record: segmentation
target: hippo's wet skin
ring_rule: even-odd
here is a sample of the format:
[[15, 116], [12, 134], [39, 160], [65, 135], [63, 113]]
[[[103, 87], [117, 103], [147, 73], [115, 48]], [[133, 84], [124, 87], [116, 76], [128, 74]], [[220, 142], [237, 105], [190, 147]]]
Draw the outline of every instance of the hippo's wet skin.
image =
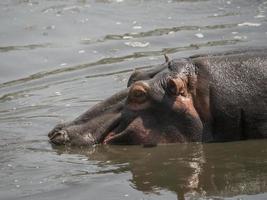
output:
[[57, 125], [49, 134], [50, 141], [55, 144], [88, 145], [101, 143], [108, 144], [135, 144], [154, 145], [158, 143], [187, 142], [201, 141], [206, 142], [229, 141], [245, 139], [266, 138], [267, 134], [267, 50], [254, 50], [248, 51], [231, 52], [212, 55], [199, 55], [186, 58], [172, 60], [166, 59], [165, 63], [147, 71], [135, 71], [129, 79], [128, 88], [116, 94], [95, 106], [70, 123]]

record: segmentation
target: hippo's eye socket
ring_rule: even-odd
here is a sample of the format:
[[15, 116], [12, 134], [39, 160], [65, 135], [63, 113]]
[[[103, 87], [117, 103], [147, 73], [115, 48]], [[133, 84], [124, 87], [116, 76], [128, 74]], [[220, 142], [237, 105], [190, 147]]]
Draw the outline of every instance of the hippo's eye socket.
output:
[[178, 92], [177, 87], [177, 86], [174, 80], [170, 78], [169, 80], [168, 78], [167, 84], [167, 88], [166, 88], [168, 93], [171, 95], [177, 95]]
[[180, 91], [180, 95], [185, 96], [186, 96], [185, 92], [186, 91], [182, 90]]
[[145, 88], [141, 85], [134, 85], [129, 92], [129, 99], [131, 102], [138, 103], [142, 103], [146, 101], [147, 99], [147, 92]]
[[132, 94], [133, 97], [136, 98], [143, 98], [145, 96], [145, 92], [141, 90], [134, 90]]

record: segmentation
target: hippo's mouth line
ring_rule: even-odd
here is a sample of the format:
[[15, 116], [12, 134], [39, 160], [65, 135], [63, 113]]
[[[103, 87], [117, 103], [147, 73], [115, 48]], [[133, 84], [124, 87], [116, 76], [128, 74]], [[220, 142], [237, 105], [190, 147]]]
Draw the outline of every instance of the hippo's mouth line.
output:
[[119, 123], [115, 123], [117, 124], [113, 124], [107, 131], [106, 130], [102, 136], [101, 134], [101, 138], [97, 140], [97, 143], [102, 144], [107, 144], [105, 143], [107, 140], [109, 135], [115, 135], [113, 136], [120, 134], [115, 132], [115, 131], [117, 128], [118, 126], [119, 128]]
[[105, 144], [109, 144], [117, 140], [118, 140], [127, 134], [125, 131], [124, 131], [117, 133], [115, 131], [111, 131], [111, 133], [110, 131], [108, 135], [107, 135], [102, 143]]
[[100, 144], [104, 144], [108, 136], [112, 134], [113, 135], [117, 135], [121, 133], [118, 131], [122, 123], [122, 117], [121, 115], [117, 117], [116, 117], [113, 122], [109, 125], [103, 133], [104, 134], [100, 134], [100, 138], [96, 138], [96, 143]]

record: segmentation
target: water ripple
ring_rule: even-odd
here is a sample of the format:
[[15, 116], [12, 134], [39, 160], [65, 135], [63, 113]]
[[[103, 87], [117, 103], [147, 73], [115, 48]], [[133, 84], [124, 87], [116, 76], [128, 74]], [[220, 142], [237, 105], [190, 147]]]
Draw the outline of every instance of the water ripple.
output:
[[23, 45], [19, 46], [21, 45], [13, 46], [3, 46], [1, 47], [0, 45], [0, 52], [7, 52], [11, 51], [24, 50], [31, 50], [39, 48], [45, 48], [50, 47], [53, 45], [50, 43], [44, 43], [42, 44], [35, 44]]
[[[198, 49], [202, 47], [220, 46], [227, 45], [236, 44], [243, 41], [238, 39], [235, 39], [231, 40], [223, 40], [211, 41], [204, 43], [191, 44], [187, 46], [178, 47], [170, 48], [166, 48], [159, 50], [151, 51], [139, 52], [135, 52], [129, 55], [127, 55], [119, 57], [112, 57], [104, 58], [95, 62], [91, 63], [87, 63], [73, 66], [64, 68], [62, 68], [50, 71], [36, 73], [24, 78], [19, 79], [3, 83], [0, 84], [0, 88], [6, 87], [19, 84], [38, 79], [52, 75], [79, 70], [90, 67], [100, 65], [117, 63], [125, 61], [129, 59], [136, 58], [148, 57], [153, 56], [158, 56], [166, 54], [176, 53], [181, 51], [185, 51]], [[0, 99], [4, 97], [0, 97], [0, 98]]]
[[221, 29], [237, 27], [238, 24], [236, 23], [232, 24], [222, 24], [218, 25], [198, 26], [183, 26], [168, 28], [160, 28], [144, 32], [134, 33], [127, 33], [119, 35], [113, 34], [107, 35], [102, 39], [98, 40], [98, 42], [103, 42], [107, 40], [122, 40], [136, 38], [141, 38], [154, 36], [158, 36], [167, 35], [170, 33], [172, 33], [182, 31], [186, 31], [203, 30], [208, 30]]

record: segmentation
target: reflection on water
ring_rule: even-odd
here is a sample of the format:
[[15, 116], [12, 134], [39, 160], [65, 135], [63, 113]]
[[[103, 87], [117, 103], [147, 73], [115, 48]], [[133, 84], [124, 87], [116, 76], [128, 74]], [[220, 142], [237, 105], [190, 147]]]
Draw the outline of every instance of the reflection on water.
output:
[[137, 146], [99, 146], [88, 149], [53, 148], [48, 142], [47, 133], [54, 125], [74, 118], [98, 102], [120, 90], [126, 86], [129, 75], [134, 68], [149, 68], [153, 65], [164, 62], [163, 54], [168, 54], [172, 59], [206, 52], [216, 52], [244, 48], [266, 46], [267, 38], [266, 14], [267, 6], [266, 0], [251, 1], [247, 0], [114, 0], [2, 0], [0, 4], [0, 167], [0, 199], [86, 199], [167, 199], [229, 198], [258, 199], [267, 199], [266, 182], [266, 141], [251, 141], [222, 144], [196, 144], [168, 145], [151, 148], [144, 148]]
[[[176, 144], [159, 146], [155, 148], [144, 148], [137, 146], [100, 146], [90, 149], [79, 149], [57, 148], [57, 154], [76, 154], [85, 155], [90, 160], [97, 160], [100, 167], [107, 166], [116, 166], [116, 168], [95, 172], [100, 174], [109, 173], [122, 173], [126, 171], [130, 171], [133, 177], [129, 180], [133, 188], [148, 193], [161, 194], [161, 191], [168, 190], [176, 194], [178, 199], [191, 198], [207, 198], [219, 196], [226, 197], [248, 194], [254, 194], [267, 192], [267, 170], [266, 166], [267, 162], [266, 158], [267, 154], [266, 141], [255, 141], [227, 143], [223, 144]], [[83, 173], [88, 175], [89, 173]]]

